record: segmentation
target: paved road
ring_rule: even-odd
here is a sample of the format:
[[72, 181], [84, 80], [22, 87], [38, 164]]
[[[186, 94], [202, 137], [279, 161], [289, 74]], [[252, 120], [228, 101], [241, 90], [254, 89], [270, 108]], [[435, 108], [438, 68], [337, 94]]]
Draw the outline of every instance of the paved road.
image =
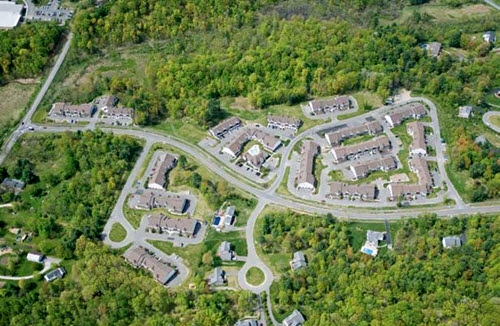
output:
[[484, 2], [488, 4], [498, 10], [500, 10], [500, 6], [494, 3], [493, 1], [489, 0], [484, 0]]
[[[254, 210], [251, 214], [247, 223], [246, 237], [248, 253], [246, 262], [240, 270], [238, 274], [238, 280], [240, 287], [258, 294], [269, 289], [274, 279], [272, 272], [259, 258], [255, 248], [254, 232], [256, 220], [268, 202], [260, 200]], [[246, 278], [246, 272], [252, 267], [256, 267], [262, 270], [265, 276], [265, 279], [263, 283], [257, 286], [247, 283]]]
[[500, 116], [500, 111], [489, 111], [484, 114], [482, 118], [484, 124], [497, 133], [500, 133], [500, 128], [491, 123], [490, 118], [493, 116]]
[[0, 164], [2, 164], [6, 156], [10, 151], [17, 140], [24, 132], [28, 131], [29, 126], [31, 123], [31, 118], [41, 102], [52, 82], [64, 60], [69, 50], [73, 34], [71, 33], [67, 36], [67, 40], [63, 47], [61, 52], [58, 57], [55, 64], [52, 69], [34, 101], [22, 121], [18, 128], [14, 131], [9, 139], [5, 144], [0, 155]]
[[44, 268], [39, 272], [38, 273], [26, 276], [22, 276], [18, 277], [14, 276], [0, 276], [0, 279], [5, 280], [12, 280], [17, 281], [27, 279], [31, 279], [35, 277], [35, 275], [42, 274], [43, 274], [50, 270], [52, 264], [59, 264], [62, 260], [54, 257], [46, 257], [43, 264], [44, 264]]

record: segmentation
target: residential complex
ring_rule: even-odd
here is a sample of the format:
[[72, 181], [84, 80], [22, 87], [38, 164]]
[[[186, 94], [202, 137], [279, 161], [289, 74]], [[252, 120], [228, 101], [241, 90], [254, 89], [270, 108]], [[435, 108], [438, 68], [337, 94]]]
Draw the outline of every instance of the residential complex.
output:
[[162, 214], [151, 214], [147, 216], [147, 224], [146, 228], [151, 231], [167, 233], [173, 233], [181, 235], [190, 237], [195, 235], [197, 231], [197, 227], [199, 226], [199, 221], [195, 219], [187, 218], [183, 218], [179, 219], [175, 218], [170, 218]]
[[227, 154], [234, 158], [238, 157], [242, 151], [243, 147], [248, 141], [253, 140], [257, 141], [262, 145], [264, 149], [270, 152], [276, 151], [281, 145], [281, 140], [278, 138], [262, 130], [258, 129], [250, 129], [242, 132], [233, 140], [231, 141], [223, 147], [222, 152]]
[[427, 156], [427, 146], [425, 138], [425, 132], [424, 125], [417, 121], [407, 123], [407, 130], [408, 134], [412, 136], [413, 140], [409, 147], [409, 155], [414, 156]]
[[423, 105], [419, 103], [412, 103], [404, 106], [404, 107], [397, 110], [393, 113], [389, 114], [384, 117], [387, 122], [391, 128], [399, 125], [405, 121], [412, 118], [415, 119], [419, 119], [422, 117], [427, 115], [427, 111]]
[[318, 153], [319, 147], [316, 143], [309, 141], [304, 141], [301, 150], [301, 155], [300, 164], [299, 168], [297, 172], [296, 179], [297, 189], [300, 190], [304, 189], [312, 191], [316, 190], [316, 181], [313, 170], [314, 166], [314, 161], [315, 157]]
[[148, 183], [148, 188], [152, 189], [165, 190], [165, 185], [167, 181], [168, 172], [176, 166], [177, 159], [174, 155], [167, 153], [160, 155], [157, 160], [153, 170], [154, 171]]
[[73, 118], [77, 117], [82, 118], [90, 118], [95, 112], [96, 107], [92, 104], [86, 104], [72, 105], [67, 103], [61, 102], [57, 102], [52, 105], [52, 109], [49, 113], [49, 117], [68, 117]]
[[391, 144], [387, 136], [384, 135], [367, 141], [347, 146], [334, 147], [331, 151], [332, 156], [335, 163], [338, 163], [354, 159], [362, 155], [379, 153], [380, 152], [385, 152], [391, 148]]
[[382, 132], [383, 128], [381, 124], [377, 121], [371, 121], [373, 122], [368, 122], [361, 125], [350, 127], [343, 128], [339, 130], [332, 132], [326, 133], [325, 137], [328, 142], [330, 146], [338, 146], [344, 140], [353, 137], [367, 134], [368, 135], [375, 135]]
[[330, 190], [326, 197], [333, 199], [337, 199], [358, 198], [362, 200], [372, 201], [376, 199], [377, 191], [375, 184], [352, 185], [341, 182], [333, 181], [330, 184]]
[[390, 156], [385, 156], [380, 159], [374, 159], [362, 162], [355, 163], [350, 166], [350, 170], [353, 175], [353, 179], [355, 180], [367, 177], [371, 173], [378, 171], [389, 172], [387, 171], [393, 170], [397, 168], [397, 163], [394, 157], [389, 155]]
[[138, 268], [143, 268], [147, 270], [153, 274], [154, 279], [162, 285], [166, 285], [176, 274], [176, 270], [170, 266], [160, 261], [141, 247], [136, 247], [125, 252], [123, 256], [133, 267]]
[[303, 316], [298, 310], [294, 310], [291, 314], [284, 319], [282, 323], [285, 326], [298, 326], [302, 325], [305, 321], [304, 317]]
[[170, 213], [177, 214], [184, 214], [188, 205], [189, 205], [189, 200], [185, 196], [177, 194], [171, 193], [157, 193], [150, 191], [145, 191], [140, 195], [138, 195], [136, 207], [138, 209], [144, 209], [149, 210], [157, 208], [163, 208], [167, 209]]
[[296, 118], [284, 116], [272, 116], [272, 115], [267, 117], [268, 124], [267, 126], [268, 128], [289, 129], [293, 131], [293, 132], [297, 132], [302, 122], [301, 120]]
[[224, 120], [208, 131], [214, 137], [218, 139], [222, 139], [228, 133], [239, 128], [242, 124], [241, 120], [237, 117], [231, 117], [225, 120]]
[[339, 111], [346, 110], [351, 108], [351, 102], [348, 96], [339, 96], [334, 98], [326, 100], [315, 100], [309, 102], [308, 106], [310, 110], [312, 115], [319, 115], [333, 112], [339, 110]]
[[391, 198], [397, 198], [401, 196], [408, 198], [415, 198], [421, 196], [426, 196], [431, 192], [433, 184], [433, 180], [428, 167], [427, 161], [419, 157], [415, 157], [409, 161], [410, 170], [415, 173], [416, 173], [419, 179], [419, 184], [405, 184], [393, 183], [389, 185], [388, 189], [389, 189]]

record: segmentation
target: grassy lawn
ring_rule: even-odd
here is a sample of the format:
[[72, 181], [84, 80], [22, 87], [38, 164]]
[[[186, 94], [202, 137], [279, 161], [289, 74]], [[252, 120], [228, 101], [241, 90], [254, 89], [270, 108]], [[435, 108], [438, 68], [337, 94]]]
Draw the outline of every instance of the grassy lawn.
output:
[[363, 142], [370, 140], [374, 138], [374, 136], [366, 134], [367, 135], [354, 136], [356, 137], [349, 138], [343, 141], [342, 144], [345, 146], [351, 145]]
[[279, 186], [276, 191], [277, 193], [287, 195], [291, 195], [291, 194], [288, 189], [287, 186], [288, 181], [290, 172], [290, 167], [287, 166], [283, 177]]
[[491, 116], [490, 119], [489, 119], [492, 124], [497, 127], [500, 127], [500, 115], [493, 115], [495, 116]]
[[17, 120], [29, 102], [31, 96], [37, 87], [37, 84], [23, 84], [15, 82], [12, 82], [4, 86], [0, 87], [0, 97], [3, 101], [0, 101], [0, 125], [3, 125], [11, 120]]
[[130, 224], [136, 229], [138, 229], [140, 225], [141, 220], [143, 216], [148, 211], [142, 210], [136, 210], [129, 207], [128, 204], [127, 200], [124, 205], [123, 211], [125, 217]]
[[252, 285], [257, 286], [263, 283], [265, 279], [265, 276], [262, 270], [256, 267], [251, 267], [247, 272], [245, 276], [246, 279], [248, 283]]
[[343, 175], [342, 171], [338, 170], [333, 170], [329, 172], [329, 176], [331, 181], [342, 181], [343, 179]]
[[[356, 251], [360, 250], [362, 246], [366, 240], [366, 233], [368, 230], [379, 231], [386, 231], [384, 222], [351, 222], [353, 223], [348, 223], [349, 241], [352, 248]], [[391, 237], [394, 243], [395, 236], [401, 225], [399, 221], [390, 222], [390, 227]]]
[[314, 174], [316, 181], [316, 191], [319, 191], [320, 187], [321, 179], [321, 174], [322, 170], [326, 167], [322, 162], [322, 158], [320, 154], [316, 156], [314, 160], [313, 167]]
[[469, 202], [469, 194], [466, 190], [467, 183], [466, 185], [467, 180], [469, 180], [469, 177], [466, 172], [458, 172], [453, 169], [450, 164], [446, 164], [445, 167], [446, 172], [450, 180], [453, 184], [455, 188], [465, 202]]
[[[493, 93], [489, 93], [486, 97], [485, 100], [486, 102], [491, 104], [500, 106], [500, 98], [495, 96]], [[500, 3], [500, 0], [498, 0], [499, 1]]]
[[380, 107], [383, 105], [382, 101], [378, 95], [377, 94], [365, 91], [360, 91], [362, 92], [358, 92], [351, 95], [355, 98], [359, 106], [362, 107], [364, 103], [370, 105], [374, 108]]
[[426, 13], [427, 14], [433, 17], [436, 21], [441, 22], [464, 19], [469, 16], [485, 16], [491, 12], [492, 8], [484, 4], [465, 5], [459, 8], [452, 8], [446, 5], [424, 4], [425, 5], [413, 6], [406, 6], [403, 10], [403, 12], [399, 20], [401, 23], [412, 17], [415, 12], [422, 14]]
[[26, 254], [19, 255], [15, 254], [9, 254], [0, 256], [0, 274], [8, 276], [27, 276], [32, 275], [37, 272], [43, 269], [43, 264], [41, 264], [29, 261], [26, 258]]
[[116, 224], [113, 224], [109, 237], [112, 241], [116, 242], [120, 242], [124, 240], [126, 238], [127, 234], [127, 233], [124, 227], [119, 223], [114, 223]]

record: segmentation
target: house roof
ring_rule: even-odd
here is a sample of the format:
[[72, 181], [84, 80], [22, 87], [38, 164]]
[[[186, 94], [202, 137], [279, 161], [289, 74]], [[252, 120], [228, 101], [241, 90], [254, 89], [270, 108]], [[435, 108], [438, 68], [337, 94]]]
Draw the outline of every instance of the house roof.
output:
[[427, 194], [429, 189], [425, 185], [419, 184], [408, 184], [398, 183], [394, 183], [389, 185], [389, 190], [391, 194], [392, 197], [397, 197], [403, 195], [414, 195], [419, 193], [422, 194]]
[[442, 46], [441, 43], [437, 42], [429, 42], [428, 45], [427, 49], [431, 55], [431, 56], [436, 57], [440, 54]]
[[176, 213], [183, 213], [188, 201], [186, 197], [176, 194], [166, 193], [168, 194], [159, 194], [155, 197], [156, 205], [160, 207], [164, 207], [168, 209], [170, 211]]
[[283, 320], [283, 325], [286, 326], [298, 326], [305, 322], [305, 320], [303, 316], [298, 310], [294, 310], [290, 315]]
[[1, 186], [11, 190], [21, 190], [25, 187], [25, 183], [21, 180], [8, 178], [5, 178], [1, 184]]
[[231, 260], [233, 251], [231, 249], [231, 243], [227, 241], [223, 241], [220, 245], [218, 249], [218, 255], [224, 260], [225, 257], [230, 258], [227, 260]]
[[383, 241], [385, 238], [385, 232], [381, 232], [377, 231], [368, 230], [366, 235], [367, 241], [376, 245], [377, 245], [379, 241]]
[[66, 272], [64, 268], [60, 267], [56, 269], [51, 271], [44, 275], [44, 279], [48, 282], [50, 282], [55, 279], [58, 278], [62, 278]]
[[295, 270], [302, 267], [306, 267], [307, 265], [306, 259], [303, 253], [304, 252], [298, 251], [293, 254], [293, 258], [291, 262], [290, 263], [292, 270]]
[[216, 267], [211, 275], [210, 274], [209, 280], [209, 284], [212, 285], [219, 285], [224, 283], [224, 277], [225, 273], [222, 269], [221, 267]]
[[145, 249], [141, 247], [136, 247], [125, 252], [123, 256], [130, 264], [137, 268], [141, 266], [147, 254], [148, 255], [149, 255]]
[[456, 247], [460, 247], [461, 245], [461, 240], [459, 236], [446, 236], [448, 237], [444, 237], [442, 241], [444, 247], [447, 248]]
[[258, 321], [255, 319], [245, 319], [243, 320], [239, 320], [233, 325], [236, 326], [258, 326]]
[[265, 163], [269, 156], [269, 154], [264, 151], [261, 150], [258, 154], [254, 155], [253, 155], [248, 152], [247, 152], [242, 155], [242, 158], [246, 161], [252, 166], [257, 169], [260, 169], [264, 163]]
[[252, 138], [258, 141], [266, 148], [273, 151], [278, 147], [281, 143], [280, 139], [262, 130], [256, 129], [254, 130], [248, 131]]
[[229, 118], [222, 121], [211, 129], [210, 131], [215, 135], [222, 134], [226, 132], [230, 129], [236, 126], [241, 124], [241, 120], [238, 117], [234, 116]]
[[113, 116], [132, 116], [134, 111], [132, 108], [120, 107], [112, 107], [106, 110], [108, 115]]
[[412, 117], [417, 116], [422, 116], [427, 114], [427, 112], [425, 108], [422, 104], [418, 103], [411, 103], [404, 106], [400, 109], [393, 113], [385, 116], [387, 117], [385, 118], [389, 117], [394, 125], [398, 125], [399, 124], [403, 121]]
[[243, 132], [240, 134], [234, 139], [227, 144], [226, 144], [225, 148], [229, 149], [234, 155], [238, 155], [238, 154], [241, 150], [244, 144], [250, 139], [250, 135], [246, 132]]
[[198, 221], [195, 219], [188, 218], [184, 218], [180, 219], [170, 218], [161, 214], [152, 214], [148, 216], [148, 227], [153, 228], [167, 228], [165, 229], [181, 232], [190, 234], [194, 234]]
[[167, 177], [167, 172], [175, 166], [177, 159], [174, 155], [167, 153], [160, 156], [157, 161], [155, 165], [155, 170], [149, 181], [149, 185], [153, 183], [163, 186], [165, 185]]
[[347, 195], [358, 196], [373, 200], [376, 194], [376, 187], [372, 184], [352, 185], [336, 181], [332, 181], [329, 185], [330, 185], [330, 190], [329, 194], [334, 196]]
[[350, 101], [348, 96], [340, 96], [330, 99], [320, 100], [316, 100], [310, 101], [310, 105], [311, 109], [315, 112], [323, 110], [327, 108], [341, 107], [350, 105]]
[[473, 111], [473, 107], [469, 105], [465, 106], [461, 106], [458, 108], [459, 112], [458, 116], [461, 117], [465, 118], [469, 118], [469, 117]]
[[23, 5], [19, 5], [14, 2], [4, 1], [0, 1], [0, 29], [14, 28], [18, 24], [21, 17], [21, 13], [23, 9]]
[[418, 121], [414, 121], [407, 124], [407, 132], [411, 135], [413, 139], [410, 145], [410, 151], [421, 149], [425, 151], [426, 153], [427, 149], [427, 146], [425, 140], [425, 134], [424, 125]]
[[158, 260], [153, 256], [148, 253], [144, 248], [140, 247], [136, 247], [125, 252], [123, 256], [130, 264], [137, 268], [139, 267], [143, 267], [150, 271], [155, 279], [162, 284], [166, 284], [172, 277], [175, 273], [175, 269], [164, 263]]
[[117, 104], [118, 99], [116, 96], [112, 95], [104, 95], [94, 100], [98, 110], [99, 109], [100, 110], [104, 108], [107, 108], [108, 110], [115, 106], [116, 102]]
[[343, 146], [337, 147], [332, 148], [332, 152], [338, 160], [345, 160], [348, 156], [372, 150], [382, 150], [391, 146], [388, 137], [384, 135], [370, 140], [355, 144], [347, 146]]
[[226, 209], [225, 214], [226, 216], [230, 216], [233, 217], [235, 213], [235, 206], [228, 206]]
[[419, 178], [419, 184], [429, 187], [433, 184], [433, 181], [430, 173], [429, 170], [427, 161], [422, 158], [418, 157], [414, 157], [413, 159], [409, 160], [410, 169], [416, 173]]
[[362, 162], [356, 162], [350, 166], [351, 172], [352, 170], [356, 177], [362, 177], [373, 171], [382, 170], [388, 171], [396, 168], [397, 164], [393, 156], [385, 156], [380, 159], [375, 159]]
[[297, 180], [297, 184], [304, 183], [308, 183], [315, 186], [316, 181], [313, 172], [314, 158], [318, 152], [318, 146], [316, 143], [309, 141], [305, 141], [302, 146], [301, 153], [300, 166], [298, 171]]
[[377, 121], [371, 121], [360, 125], [349, 127], [343, 128], [334, 132], [327, 133], [325, 136], [331, 145], [338, 145], [342, 140], [362, 134], [369, 134], [373, 135], [379, 133], [383, 131], [382, 125]]
[[268, 123], [273, 123], [279, 125], [283, 125], [292, 126], [297, 128], [301, 125], [301, 120], [293, 117], [285, 116], [281, 116], [271, 115], [267, 117]]

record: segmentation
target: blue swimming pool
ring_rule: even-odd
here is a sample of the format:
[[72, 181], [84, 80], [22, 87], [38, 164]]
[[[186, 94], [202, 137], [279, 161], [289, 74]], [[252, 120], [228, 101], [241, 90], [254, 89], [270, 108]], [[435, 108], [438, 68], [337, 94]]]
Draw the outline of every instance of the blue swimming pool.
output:
[[221, 218], [218, 216], [217, 215], [214, 219], [213, 225], [216, 226], [218, 226], [220, 224]]
[[371, 255], [373, 254], [373, 250], [368, 248], [362, 248], [362, 250], [363, 252], [368, 254]]

